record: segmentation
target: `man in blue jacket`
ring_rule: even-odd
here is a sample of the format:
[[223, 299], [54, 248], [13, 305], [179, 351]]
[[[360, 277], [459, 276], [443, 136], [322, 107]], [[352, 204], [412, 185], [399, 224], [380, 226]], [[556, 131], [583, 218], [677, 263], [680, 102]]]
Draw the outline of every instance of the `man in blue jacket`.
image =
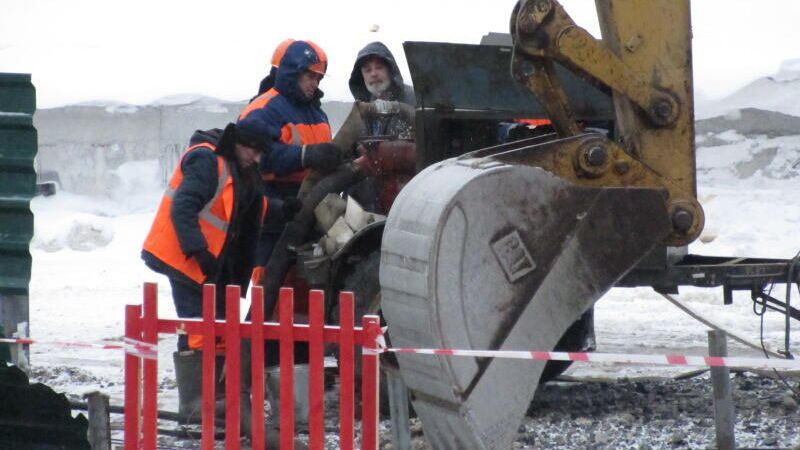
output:
[[[258, 104], [248, 105], [240, 116], [239, 123], [250, 122], [259, 128], [271, 146], [259, 163], [265, 191], [271, 206], [263, 229], [257, 253], [256, 266], [265, 266], [288, 218], [300, 208], [297, 197], [301, 183], [308, 173], [307, 169], [323, 172], [334, 170], [341, 163], [341, 151], [331, 142], [331, 132], [327, 117], [320, 105], [323, 92], [318, 88], [327, 68], [327, 57], [322, 49], [311, 41], [294, 41], [286, 49], [277, 71], [272, 96], [257, 98]], [[257, 272], [253, 278], [257, 280], [261, 277]]]

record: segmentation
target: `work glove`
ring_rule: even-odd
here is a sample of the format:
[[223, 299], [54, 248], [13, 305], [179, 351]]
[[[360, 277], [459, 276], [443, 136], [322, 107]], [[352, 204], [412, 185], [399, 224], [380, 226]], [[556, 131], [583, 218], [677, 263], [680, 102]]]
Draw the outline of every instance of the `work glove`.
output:
[[324, 172], [329, 172], [338, 167], [341, 163], [341, 150], [335, 145], [331, 143], [322, 143], [318, 144], [304, 145], [302, 152], [302, 166]]
[[397, 101], [390, 101], [378, 99], [373, 102], [375, 109], [376, 114], [380, 115], [384, 115], [397, 114], [399, 111], [399, 106]]
[[302, 201], [295, 197], [289, 197], [284, 200], [282, 207], [282, 213], [284, 217], [287, 222], [291, 221], [298, 212], [302, 209], [303, 205]]
[[207, 250], [209, 249], [204, 249], [193, 254], [193, 256], [198, 263], [203, 273], [207, 278], [211, 278], [216, 274], [217, 270], [217, 261], [214, 255]]

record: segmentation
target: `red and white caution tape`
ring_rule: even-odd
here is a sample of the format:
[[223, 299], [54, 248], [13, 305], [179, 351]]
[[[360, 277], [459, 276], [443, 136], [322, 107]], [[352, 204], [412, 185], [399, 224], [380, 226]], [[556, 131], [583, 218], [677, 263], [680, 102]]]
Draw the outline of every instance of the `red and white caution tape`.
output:
[[147, 359], [158, 359], [158, 348], [157, 344], [149, 343], [132, 339], [126, 337], [124, 340], [125, 353]]
[[102, 344], [83, 342], [45, 341], [36, 340], [27, 338], [0, 338], [0, 343], [27, 345], [34, 345], [32, 344], [55, 346], [71, 348], [92, 348], [108, 350], [115, 350], [124, 349], [126, 353], [148, 359], [157, 359], [157, 345], [127, 338], [124, 339], [123, 344]]
[[734, 367], [757, 369], [791, 369], [800, 370], [800, 360], [754, 358], [738, 357], [724, 357], [668, 355], [624, 354], [607, 353], [569, 352], [513, 351], [500, 350], [494, 351], [478, 350], [434, 349], [400, 348], [383, 348], [378, 351], [398, 353], [449, 356], [461, 356], [495, 358], [519, 359], [543, 361], [555, 360], [560, 361], [593, 362], [631, 364], [649, 364], [683, 366]]
[[[378, 354], [386, 352], [441, 356], [457, 356], [516, 359], [543, 361], [563, 361], [632, 364], [649, 364], [679, 366], [724, 367], [734, 367], [756, 369], [781, 369], [800, 370], [800, 360], [735, 357], [723, 357], [672, 355], [624, 354], [612, 353], [580, 352], [562, 352], [486, 350], [432, 349], [410, 348], [387, 348], [382, 334], [375, 337], [377, 348], [363, 348], [364, 354]], [[158, 359], [158, 345], [128, 338], [124, 339], [123, 344], [101, 344], [82, 342], [43, 341], [21, 338], [0, 338], [0, 343], [29, 345], [33, 344], [58, 346], [74, 348], [121, 349], [128, 354], [147, 359]]]
[[78, 348], [88, 348], [111, 349], [123, 349], [124, 345], [114, 344], [100, 344], [81, 342], [71, 342], [49, 341], [42, 341], [24, 338], [0, 338], [0, 343], [18, 344], [25, 345], [30, 345], [35, 344], [56, 346]]

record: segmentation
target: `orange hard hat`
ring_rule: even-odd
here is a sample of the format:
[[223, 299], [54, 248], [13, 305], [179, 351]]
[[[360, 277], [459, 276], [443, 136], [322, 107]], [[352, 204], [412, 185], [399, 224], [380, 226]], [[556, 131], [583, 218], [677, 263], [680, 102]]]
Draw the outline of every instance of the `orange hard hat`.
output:
[[319, 61], [309, 66], [307, 70], [317, 73], [321, 75], [325, 75], [327, 68], [328, 61], [326, 53], [317, 45], [311, 41], [305, 40], [306, 43], [313, 48], [319, 59]]
[[295, 40], [291, 38], [287, 38], [278, 45], [274, 51], [271, 59], [271, 63], [272, 67], [278, 68], [281, 60], [285, 54], [286, 50]]

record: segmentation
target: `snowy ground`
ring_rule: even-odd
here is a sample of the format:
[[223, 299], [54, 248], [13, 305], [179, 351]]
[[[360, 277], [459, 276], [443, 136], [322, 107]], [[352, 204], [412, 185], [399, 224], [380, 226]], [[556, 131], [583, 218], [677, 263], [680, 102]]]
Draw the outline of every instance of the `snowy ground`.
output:
[[[155, 163], [127, 163], [119, 169], [120, 187], [105, 199], [87, 198], [61, 192], [50, 198], [37, 197], [30, 204], [35, 214], [35, 236], [31, 246], [33, 269], [30, 293], [31, 337], [44, 341], [119, 342], [123, 335], [123, 305], [140, 302], [143, 281], [159, 281], [160, 313], [164, 318], [175, 316], [166, 279], [146, 269], [138, 255], [160, 195], [157, 185], [158, 167]], [[798, 171], [790, 166], [800, 157], [800, 136], [775, 138], [742, 136], [732, 131], [698, 138], [698, 143], [712, 145], [698, 149], [698, 192], [706, 213], [706, 226], [703, 238], [691, 246], [690, 253], [790, 258], [800, 249], [800, 206]], [[706, 354], [707, 330], [649, 289], [614, 289], [596, 307], [598, 352]], [[112, 404], [122, 405], [122, 351], [35, 345], [30, 348], [35, 378], [71, 395], [80, 396], [86, 392], [98, 389], [111, 395]], [[721, 289], [709, 290], [683, 288], [679, 298], [726, 327], [757, 342], [760, 334], [760, 321], [753, 313], [749, 294], [736, 295], [734, 305], [723, 306]], [[576, 376], [606, 376], [673, 375], [682, 370], [659, 367], [575, 364], [569, 373]], [[783, 348], [783, 316], [768, 312], [764, 321], [764, 340], [771, 349]], [[161, 341], [159, 377], [163, 387], [174, 387], [171, 353], [174, 348], [173, 337]], [[175, 389], [164, 389], [160, 395], [161, 409], [176, 410]], [[752, 356], [756, 353], [731, 342], [730, 354]], [[800, 331], [791, 339], [795, 351], [800, 352]], [[783, 299], [783, 290], [776, 287], [772, 295]]]

